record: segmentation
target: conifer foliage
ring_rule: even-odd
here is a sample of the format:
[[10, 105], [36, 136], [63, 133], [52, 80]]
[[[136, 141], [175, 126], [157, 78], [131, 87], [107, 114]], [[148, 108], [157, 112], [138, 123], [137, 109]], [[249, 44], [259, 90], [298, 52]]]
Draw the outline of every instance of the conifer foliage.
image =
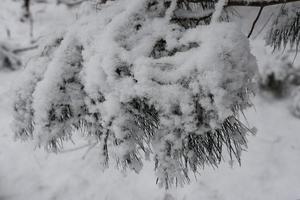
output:
[[285, 48], [288, 44], [292, 47], [296, 46], [298, 52], [298, 47], [300, 43], [300, 5], [297, 1], [297, 3], [294, 3], [286, 5], [282, 5], [279, 12], [277, 16], [274, 20], [271, 28], [267, 36], [267, 43], [272, 46], [276, 49], [283, 47]]
[[63, 143], [80, 130], [96, 142], [103, 166], [115, 164], [122, 169], [129, 169], [139, 172], [142, 168], [144, 160], [148, 158], [154, 161], [158, 184], [167, 188], [173, 185], [182, 185], [189, 181], [190, 172], [195, 172], [207, 165], [217, 166], [222, 159], [223, 151], [227, 149], [230, 155], [240, 161], [241, 151], [247, 146], [246, 135], [251, 131], [239, 121], [238, 113], [251, 106], [250, 96], [256, 91], [253, 79], [257, 69], [255, 58], [251, 55], [248, 40], [235, 24], [227, 22], [219, 22], [188, 28], [174, 18], [174, 12], [178, 7], [177, 1], [161, 0], [117, 0], [107, 2], [98, 6], [99, 11], [86, 14], [74, 25], [51, 39], [41, 49], [41, 54], [30, 62], [24, 74], [24, 80], [17, 90], [14, 105], [14, 131], [17, 138], [34, 140], [39, 146], [43, 146], [49, 151], [59, 152], [63, 148]]

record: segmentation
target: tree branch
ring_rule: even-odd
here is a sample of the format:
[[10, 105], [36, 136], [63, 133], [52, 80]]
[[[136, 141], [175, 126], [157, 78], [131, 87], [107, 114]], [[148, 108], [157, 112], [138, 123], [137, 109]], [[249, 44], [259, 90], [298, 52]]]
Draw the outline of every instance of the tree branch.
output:
[[299, 0], [255, 0], [251, 1], [243, 0], [229, 0], [229, 3], [228, 1], [227, 6], [248, 6], [259, 7], [263, 7], [275, 5], [289, 3], [296, 2], [300, 2]]
[[70, 2], [58, 0], [57, 3], [58, 4], [64, 4], [68, 7], [70, 8], [80, 5], [81, 4], [86, 0], [79, 0], [75, 2], [70, 3]]
[[182, 9], [177, 9], [174, 11], [174, 15], [176, 19], [198, 19], [200, 20], [208, 18], [206, 17], [211, 17], [211, 16], [214, 11], [215, 10], [205, 10], [201, 12], [197, 11], [193, 11]]
[[26, 51], [33, 50], [38, 48], [38, 45], [33, 45], [35, 46], [26, 47], [18, 49], [14, 49], [12, 52], [15, 54], [16, 54]]
[[[226, 7], [231, 6], [248, 6], [259, 7], [263, 7], [275, 5], [289, 3], [296, 2], [300, 2], [300, 0], [251, 0], [253, 1], [245, 0], [228, 0]], [[206, 2], [210, 2], [212, 0], [187, 0], [185, 1], [196, 3]]]
[[248, 35], [248, 37], [249, 39], [252, 33], [259, 18], [262, 12], [264, 7], [262, 7], [264, 6], [260, 7], [260, 9], [257, 15], [257, 16], [253, 22], [251, 29]]
[[[259, 7], [262, 9], [263, 8], [267, 6], [277, 5], [289, 3], [298, 2], [300, 3], [300, 0], [227, 0], [227, 2], [224, 7], [237, 6]], [[174, 14], [175, 18], [185, 19], [187, 18], [191, 18], [195, 19], [204, 17], [206, 16], [210, 16], [213, 12], [213, 10], [210, 10], [203, 14], [203, 10], [200, 14], [198, 11], [185, 11], [179, 8], [175, 10]], [[201, 4], [206, 2], [208, 3], [213, 1], [211, 0], [177, 0], [177, 2], [193, 3], [197, 3]]]

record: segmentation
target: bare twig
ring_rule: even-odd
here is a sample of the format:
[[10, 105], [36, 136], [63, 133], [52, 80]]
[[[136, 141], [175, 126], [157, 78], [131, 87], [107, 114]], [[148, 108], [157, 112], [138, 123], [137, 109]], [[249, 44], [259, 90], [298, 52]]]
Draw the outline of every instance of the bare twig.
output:
[[11, 37], [11, 33], [8, 27], [4, 28], [6, 29], [6, 34], [8, 39], [12, 38]]
[[261, 32], [263, 31], [270, 21], [274, 14], [275, 13], [272, 13], [263, 25], [262, 27], [261, 25], [261, 29], [258, 31], [257, 32], [255, 36], [252, 38], [256, 39]]
[[25, 9], [25, 18], [29, 18], [31, 16], [30, 7], [30, 0], [24, 0], [24, 5], [23, 6]]
[[249, 39], [252, 34], [256, 24], [262, 12], [264, 7], [262, 7], [264, 6], [260, 7], [260, 9], [254, 21], [253, 22], [251, 29], [248, 35], [248, 37]]
[[26, 51], [33, 50], [38, 48], [38, 45], [33, 45], [35, 46], [26, 47], [18, 49], [12, 50], [13, 53], [16, 54]]
[[61, 150], [60, 153], [67, 153], [75, 151], [88, 147], [91, 148], [89, 147], [93, 147], [98, 143], [91, 144], [90, 143], [77, 147], [71, 149]]
[[89, 147], [82, 157], [82, 159], [85, 159], [87, 155], [90, 151], [92, 149], [98, 144], [98, 141], [96, 142]]

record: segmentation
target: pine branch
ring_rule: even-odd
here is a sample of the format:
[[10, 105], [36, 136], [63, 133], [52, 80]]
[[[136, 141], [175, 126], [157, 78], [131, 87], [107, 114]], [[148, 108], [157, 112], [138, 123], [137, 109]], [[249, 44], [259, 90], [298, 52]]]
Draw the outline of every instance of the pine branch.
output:
[[294, 7], [282, 7], [277, 17], [274, 21], [268, 34], [267, 35], [266, 41], [268, 45], [271, 45], [274, 49], [278, 49], [282, 47], [286, 48], [285, 47], [289, 44], [292, 49], [295, 45], [299, 45], [300, 41], [300, 28], [299, 24], [300, 20], [300, 12], [296, 6]]
[[[300, 0], [251, 0], [253, 1], [247, 0], [228, 0], [224, 7], [239, 6], [260, 7], [260, 12], [261, 12], [263, 7], [269, 6], [283, 4], [296, 2], [300, 2]], [[200, 21], [207, 18], [211, 16], [214, 11], [214, 9], [213, 8], [209, 9], [205, 9], [205, 10], [204, 14], [202, 9], [201, 13], [199, 10], [195, 10], [191, 11], [191, 10], [187, 11], [186, 9], [179, 8], [174, 11], [174, 15], [173, 19], [178, 20], [189, 19], [200, 20]], [[189, 4], [187, 3], [203, 4], [215, 2], [212, 0], [179, 0], [176, 2], [181, 3], [182, 3]], [[259, 13], [258, 18], [259, 16], [261, 13]]]

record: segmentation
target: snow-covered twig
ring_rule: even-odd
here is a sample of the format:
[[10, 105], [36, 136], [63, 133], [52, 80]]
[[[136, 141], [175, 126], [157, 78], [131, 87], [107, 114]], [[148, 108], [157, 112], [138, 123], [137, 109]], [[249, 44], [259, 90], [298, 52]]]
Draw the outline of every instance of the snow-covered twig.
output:
[[70, 8], [77, 6], [81, 4], [85, 1], [87, 0], [79, 0], [75, 2], [70, 3], [72, 2], [58, 1], [58, 4], [62, 3], [63, 4]]
[[[274, 5], [290, 3], [295, 2], [300, 2], [300, 0], [250, 0], [252, 1], [246, 0], [229, 0], [226, 5], [226, 7], [229, 6], [250, 6], [255, 7], [270, 6]], [[212, 0], [186, 0], [189, 2], [198, 3], [205, 2], [209, 2]]]
[[34, 46], [27, 47], [16, 49], [12, 51], [15, 55], [16, 54], [26, 51], [33, 50], [38, 48], [38, 45], [34, 45]]
[[226, 4], [226, 0], [219, 0], [217, 4], [216, 3], [215, 11], [212, 16], [211, 23], [215, 23], [218, 22], [218, 21], [220, 17], [224, 7]]

